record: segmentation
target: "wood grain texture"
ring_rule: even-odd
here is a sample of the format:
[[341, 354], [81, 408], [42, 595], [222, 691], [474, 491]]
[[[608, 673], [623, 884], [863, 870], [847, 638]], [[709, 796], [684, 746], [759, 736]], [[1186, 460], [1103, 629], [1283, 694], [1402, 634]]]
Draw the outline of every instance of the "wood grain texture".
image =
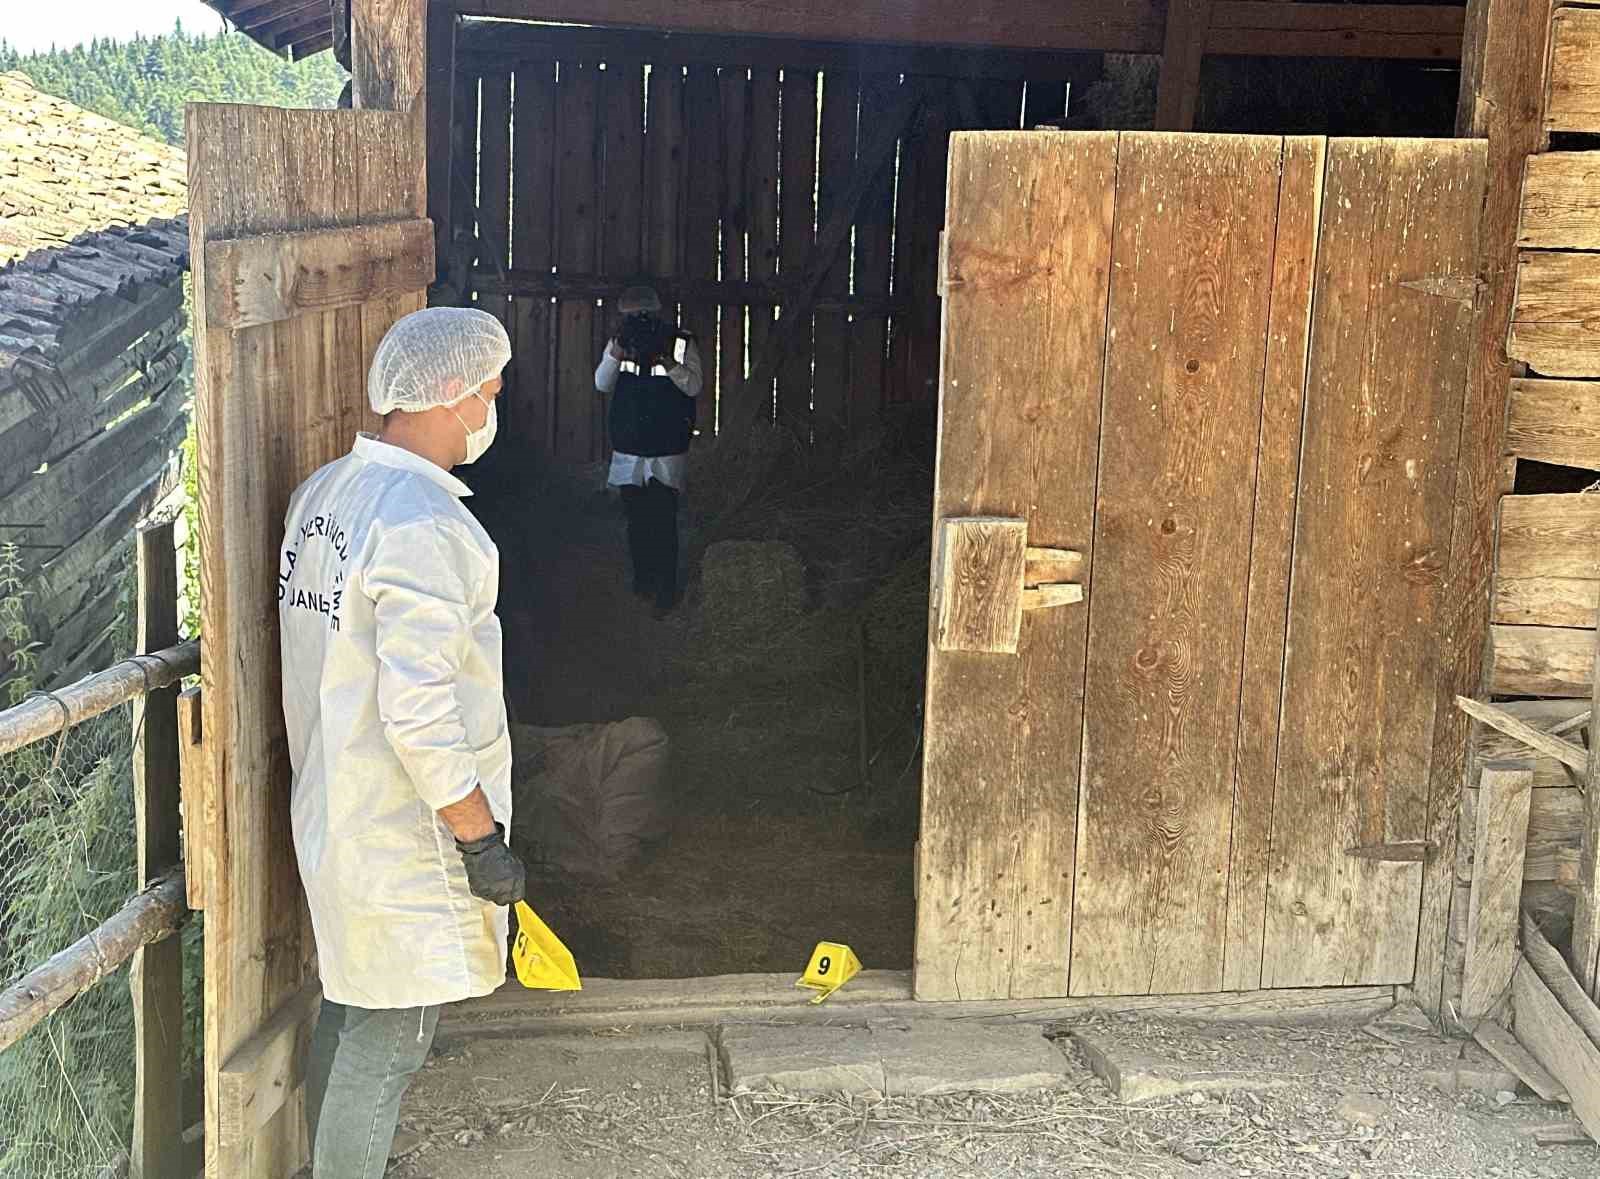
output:
[[1506, 352], [1514, 359], [1526, 362], [1535, 372], [1552, 377], [1600, 377], [1600, 289], [1600, 254], [1528, 251], [1520, 255], [1515, 302]]
[[1516, 964], [1513, 984], [1514, 1028], [1517, 1038], [1543, 1067], [1567, 1089], [1574, 1112], [1592, 1137], [1600, 1139], [1600, 1051], [1590, 1042], [1525, 959]]
[[1547, 145], [1541, 119], [1551, 1], [1469, 0], [1464, 29], [1456, 134], [1488, 141], [1487, 185], [1480, 215], [1480, 247], [1476, 275], [1483, 283], [1462, 418], [1444, 602], [1447, 631], [1456, 639], [1445, 655], [1438, 683], [1434, 750], [1428, 787], [1428, 836], [1440, 850], [1425, 866], [1414, 991], [1421, 1006], [1436, 1017], [1443, 1014], [1444, 961], [1454, 890], [1451, 874], [1469, 736], [1468, 719], [1450, 707], [1455, 695], [1479, 696], [1483, 688], [1494, 559], [1495, 505], [1501, 494], [1507, 397], [1512, 373], [1503, 348], [1513, 295], [1522, 162]]
[[[1117, 147], [1117, 135], [1027, 136], [965, 134], [952, 137], [947, 234], [949, 277], [934, 518], [978, 514], [1021, 516], [1035, 545], [1082, 550], [1092, 566], [1093, 509]], [[1018, 658], [939, 652], [930, 642], [915, 975], [915, 994], [922, 999], [1059, 996], [1067, 993], [1086, 625], [1084, 610], [1034, 611], [1024, 619]]]
[[237, 1146], [246, 1142], [269, 1121], [303, 1083], [311, 1034], [323, 998], [320, 983], [313, 980], [272, 1014], [255, 1035], [240, 1046], [218, 1072], [220, 1119], [219, 1132], [225, 1146]]
[[1463, 1018], [1471, 1022], [1489, 1013], [1504, 996], [1519, 956], [1520, 900], [1528, 832], [1532, 769], [1526, 762], [1499, 762], [1485, 767], [1480, 778], [1476, 810], [1474, 868], [1470, 893], [1461, 1010]]
[[[555, 136], [551, 130], [554, 125], [557, 80], [553, 63], [531, 63], [517, 69], [514, 78], [512, 233], [512, 267], [549, 273], [554, 260], [555, 189]], [[551, 454], [554, 449], [554, 423], [557, 397], [553, 370], [555, 310], [549, 297], [530, 296], [513, 298], [511, 331], [513, 355], [509, 371], [506, 423], [508, 437], [527, 453]]]
[[1571, 1099], [1565, 1087], [1537, 1062], [1529, 1052], [1507, 1031], [1498, 1024], [1485, 1019], [1474, 1030], [1473, 1039], [1487, 1052], [1516, 1075], [1543, 1100], [1566, 1103]]
[[206, 761], [201, 745], [202, 734], [201, 689], [195, 685], [180, 692], [176, 701], [179, 729], [180, 779], [183, 820], [183, 859], [186, 871], [186, 890], [188, 906], [191, 910], [204, 910], [204, 882], [208, 873], [206, 862], [210, 854], [202, 818], [207, 808]]
[[1492, 621], [1502, 624], [1592, 628], [1596, 625], [1597, 604], [1600, 600], [1600, 581], [1593, 579], [1557, 577], [1513, 578], [1500, 577], [1495, 582]]
[[[594, 63], [562, 62], [557, 90], [557, 126], [561, 127], [557, 145], [556, 263], [559, 268], [593, 272], [599, 255], [597, 237], [599, 201], [598, 147], [600, 71]], [[598, 360], [594, 347], [596, 309], [591, 301], [563, 301], [557, 309], [556, 401], [554, 428], [554, 454], [558, 459], [582, 463], [601, 457], [600, 398], [594, 394], [593, 373]]]
[[[1405, 283], [1435, 275], [1471, 273], [1478, 256], [1477, 220], [1486, 180], [1484, 144], [1460, 141], [1335, 141], [1329, 146], [1289, 615], [1263, 986], [1407, 982], [1413, 978], [1422, 865], [1349, 858], [1346, 847], [1442, 838], [1430, 831], [1430, 779], [1444, 650], [1455, 639], [1444, 581], [1450, 563], [1458, 445], [1475, 319], [1471, 303], [1429, 295]], [[1444, 872], [1450, 873], [1456, 807], [1452, 800]]]
[[[351, 21], [351, 67], [354, 105], [361, 109], [399, 112], [422, 111], [426, 64], [426, 0], [349, 0]], [[408, 129], [408, 137], [414, 134], [421, 143], [421, 127]]]
[[[130, 1175], [147, 1179], [175, 1173], [184, 1121], [182, 1108], [184, 1001], [182, 946], [180, 938], [169, 937], [138, 949], [132, 960], [129, 978], [135, 1027], [135, 1081]], [[181, 837], [177, 684], [145, 693], [135, 700], [132, 717], [134, 792], [139, 887], [147, 887], [181, 865]], [[137, 651], [145, 655], [178, 643], [178, 585], [174, 530], [171, 521], [142, 527], [136, 535], [137, 607]]]
[[1549, 131], [1600, 132], [1600, 12], [1581, 7], [1560, 7], [1555, 10], [1550, 35], [1550, 81], [1544, 124]]
[[1282, 140], [1274, 137], [1173, 136], [1126, 132], [1120, 150], [1089, 630], [1084, 764], [1078, 829], [1071, 982], [1074, 995], [1211, 991], [1221, 987], [1255, 471], [1257, 467], [1273, 267], [1273, 245]]
[[[722, 128], [721, 175], [720, 179], [721, 273], [722, 280], [742, 280], [747, 274], [748, 255], [746, 233], [748, 214], [745, 174], [749, 153], [749, 87], [747, 70], [721, 70], [718, 76]], [[746, 306], [740, 303], [727, 303], [721, 309], [719, 340], [719, 383], [718, 425], [720, 429], [742, 399], [749, 360], [746, 345]]]
[[293, 853], [288, 811], [289, 770], [281, 709], [276, 604], [270, 591], [288, 494], [313, 470], [348, 450], [354, 431], [368, 422], [364, 364], [396, 313], [422, 304], [423, 292], [230, 333], [207, 321], [205, 244], [213, 240], [422, 217], [425, 213], [419, 126], [410, 116], [376, 111], [302, 111], [199, 104], [188, 108], [190, 228], [197, 291], [195, 324], [202, 578], [202, 677], [208, 805], [203, 821], [211, 856], [206, 866], [207, 1173], [262, 1179], [292, 1173], [306, 1158], [301, 1103], [297, 1093], [245, 1145], [223, 1146], [219, 1134], [216, 1074], [222, 1063], [315, 974], [315, 955]]
[[[745, 174], [748, 248], [747, 278], [758, 281], [775, 279], [778, 272], [779, 226], [780, 108], [778, 72], [769, 68], [751, 70], [749, 117], [749, 155]], [[751, 367], [768, 353], [774, 328], [774, 308], [752, 306], [749, 310]], [[775, 367], [759, 390], [747, 386], [743, 396], [765, 398], [771, 416], [777, 371]]]
[[1487, 690], [1495, 695], [1588, 698], [1592, 688], [1594, 664], [1594, 630], [1543, 626], [1511, 626], [1494, 624], [1490, 633], [1490, 665], [1487, 675]]
[[[890, 290], [894, 200], [899, 158], [897, 146], [891, 145], [884, 160], [868, 164], [865, 159], [871, 139], [885, 120], [894, 118], [902, 83], [896, 75], [869, 75], [864, 79], [861, 96], [858, 168], [872, 167], [876, 170], [857, 208], [852, 244], [853, 254], [852, 289], [867, 296], [887, 296]], [[883, 407], [887, 372], [888, 323], [885, 316], [855, 315], [850, 332], [851, 387], [850, 392], [850, 421], [860, 424], [872, 420]]]
[[[815, 192], [818, 121], [818, 75], [815, 70], [785, 68], [782, 84], [781, 224], [779, 270], [784, 278], [798, 277], [814, 245], [816, 208]], [[796, 325], [798, 339], [792, 343], [777, 378], [777, 409], [781, 418], [809, 421], [811, 410], [813, 349], [812, 345], [813, 319], [807, 315]]]
[[1260, 986], [1273, 799], [1275, 785], [1287, 610], [1315, 267], [1320, 228], [1326, 140], [1292, 137], [1285, 140], [1277, 212], [1260, 441], [1255, 472], [1250, 561], [1228, 895], [1223, 988], [1245, 991]]
[[1506, 453], [1515, 457], [1600, 471], [1600, 383], [1519, 378], [1511, 382], [1505, 445]]
[[434, 277], [433, 226], [427, 219], [413, 219], [347, 229], [331, 229], [214, 241], [208, 244], [207, 270], [215, 279], [208, 290], [208, 322], [217, 328], [237, 330], [367, 302], [372, 299], [426, 287]]
[[680, 273], [683, 216], [684, 118], [684, 83], [681, 71], [667, 69], [651, 71], [647, 96], [649, 115], [645, 133], [646, 247], [644, 256], [652, 275], [669, 276]]
[[1520, 224], [1517, 243], [1520, 247], [1548, 249], [1600, 249], [1600, 152], [1552, 152], [1528, 157], [1524, 177]]
[[[686, 206], [684, 222], [683, 274], [690, 280], [718, 281], [720, 272], [723, 128], [717, 71], [714, 66], [696, 65], [689, 67], [685, 82], [685, 136]], [[703, 431], [715, 424], [715, 402], [720, 386], [718, 339], [718, 310], [714, 297], [683, 298], [680, 307], [681, 323], [697, 337], [701, 357], [704, 388], [700, 420]]]
[[1526, 905], [1522, 920], [1523, 954], [1528, 964], [1581, 1031], [1583, 1038], [1600, 1050], [1600, 1010], [1578, 984], [1561, 952], [1552, 945], [1545, 934], [1538, 916]]
[[1455, 702], [1459, 708], [1475, 719], [1513, 738], [1527, 747], [1530, 753], [1553, 757], [1574, 770], [1587, 772], [1587, 753], [1584, 748], [1558, 735], [1541, 730], [1502, 708], [1459, 696]]
[[[1528, 824], [1522, 874], [1523, 882], [1551, 882], [1570, 888], [1576, 881], [1578, 853], [1583, 825], [1583, 794], [1573, 786], [1542, 786], [1535, 784], [1531, 790]], [[1471, 883], [1477, 852], [1472, 838], [1462, 840], [1457, 859], [1457, 881]], [[1478, 789], [1470, 788], [1463, 793], [1462, 826], [1463, 834], [1476, 832]], [[1534, 783], [1539, 780], [1535, 771]]]
[[1593, 578], [1600, 575], [1600, 496], [1554, 494], [1554, 496], [1505, 496], [1499, 516], [1499, 574], [1504, 578]]
[[[860, 93], [859, 76], [843, 69], [824, 74], [819, 131], [817, 195], [819, 227], [832, 220], [847, 190], [855, 164]], [[839, 431], [847, 425], [849, 409], [849, 324], [846, 312], [818, 309], [813, 316], [815, 364], [813, 378], [814, 417], [820, 429]], [[818, 287], [821, 296], [845, 294], [851, 288], [848, 258], [840, 258], [827, 271]]]
[[1456, 7], [1411, 4], [1349, 5], [1334, 3], [1260, 3], [1253, 0], [1219, 0], [1214, 6], [1205, 48], [1207, 53], [1279, 56], [1343, 56], [1384, 58], [1456, 60], [1462, 53], [1462, 12]]
[[939, 526], [938, 561], [935, 579], [936, 607], [935, 644], [940, 651], [1016, 654], [1022, 623], [1027, 522], [1022, 519], [970, 517], [942, 520]]
[[643, 196], [645, 81], [643, 69], [609, 64], [604, 73], [604, 128], [601, 140], [604, 199], [601, 230], [600, 273], [626, 280], [634, 280], [642, 271], [643, 249]]
[[[1594, 741], [1592, 725], [1587, 770], [1584, 775], [1585, 791], [1584, 821], [1576, 875], [1576, 900], [1571, 949], [1571, 960], [1578, 983], [1591, 998], [1600, 997], [1600, 788], [1593, 786], [1600, 778], [1600, 742]], [[1591, 677], [1591, 718], [1600, 708], [1600, 631], [1596, 631]]]
[[1157, 130], [1188, 131], [1193, 129], [1199, 95], [1201, 66], [1213, 13], [1213, 0], [1169, 0], [1166, 13], [1154, 126]]

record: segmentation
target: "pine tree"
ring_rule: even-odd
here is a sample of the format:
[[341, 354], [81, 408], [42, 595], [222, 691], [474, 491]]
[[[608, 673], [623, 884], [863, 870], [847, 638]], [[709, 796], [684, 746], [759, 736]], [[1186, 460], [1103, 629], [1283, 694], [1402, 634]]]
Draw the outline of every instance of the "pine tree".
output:
[[0, 38], [0, 70], [20, 70], [40, 89], [175, 145], [182, 145], [185, 103], [193, 101], [225, 101], [277, 106], [334, 107], [347, 76], [327, 52], [290, 64], [236, 32], [190, 35], [177, 20], [171, 33], [151, 37], [137, 36], [130, 42], [97, 39], [65, 49], [22, 55]]

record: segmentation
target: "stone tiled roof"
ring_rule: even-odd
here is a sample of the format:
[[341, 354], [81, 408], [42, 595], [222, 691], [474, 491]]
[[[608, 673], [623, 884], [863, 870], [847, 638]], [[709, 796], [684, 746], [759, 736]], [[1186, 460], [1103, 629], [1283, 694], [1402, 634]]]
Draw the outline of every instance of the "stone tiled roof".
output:
[[155, 218], [175, 218], [186, 210], [186, 166], [183, 152], [52, 95], [40, 93], [21, 72], [0, 73], [0, 263], [115, 225], [135, 226]]

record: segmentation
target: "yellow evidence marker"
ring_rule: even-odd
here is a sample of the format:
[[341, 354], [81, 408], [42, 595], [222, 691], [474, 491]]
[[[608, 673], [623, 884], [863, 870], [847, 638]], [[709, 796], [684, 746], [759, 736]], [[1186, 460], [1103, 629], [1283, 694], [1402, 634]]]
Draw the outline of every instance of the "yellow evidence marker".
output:
[[796, 982], [796, 986], [813, 990], [818, 993], [809, 1001], [813, 1004], [819, 1004], [861, 971], [861, 964], [848, 945], [824, 941], [818, 943], [801, 978]]
[[581, 991], [582, 986], [573, 956], [561, 941], [535, 913], [526, 902], [518, 901], [515, 905], [518, 927], [512, 953], [513, 963], [519, 980], [525, 988], [561, 991]]

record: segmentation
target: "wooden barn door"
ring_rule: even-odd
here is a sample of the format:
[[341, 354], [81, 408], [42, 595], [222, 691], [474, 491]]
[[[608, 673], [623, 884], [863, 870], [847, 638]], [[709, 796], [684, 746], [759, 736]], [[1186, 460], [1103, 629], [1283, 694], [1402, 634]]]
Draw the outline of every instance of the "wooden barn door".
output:
[[1415, 954], [1440, 645], [1482, 638], [1447, 633], [1446, 568], [1484, 178], [1482, 143], [1107, 133], [959, 135], [953, 140], [942, 279], [945, 321], [915, 986], [918, 997], [936, 999], [1163, 993], [1410, 981]]
[[347, 452], [358, 430], [371, 427], [364, 377], [375, 346], [396, 317], [422, 306], [433, 271], [433, 248], [413, 116], [385, 112], [285, 110], [226, 105], [190, 105], [187, 130], [195, 321], [201, 553], [204, 788], [199, 799], [186, 792], [191, 885], [200, 859], [205, 924], [206, 1174], [231, 1179], [278, 1179], [293, 1174], [306, 1158], [300, 1090], [308, 1023], [318, 1000], [315, 953], [292, 847], [289, 820], [290, 773], [281, 710], [276, 593], [277, 559], [288, 495], [315, 468]]

